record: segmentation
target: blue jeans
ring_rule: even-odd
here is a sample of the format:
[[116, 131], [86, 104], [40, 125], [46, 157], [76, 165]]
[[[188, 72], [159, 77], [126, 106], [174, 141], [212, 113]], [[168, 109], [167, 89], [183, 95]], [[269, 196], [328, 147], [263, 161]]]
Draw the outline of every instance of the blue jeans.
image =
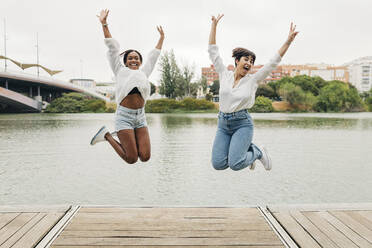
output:
[[247, 110], [242, 110], [231, 113], [227, 113], [219, 112], [218, 119], [218, 127], [212, 150], [212, 161], [213, 167], [217, 170], [223, 170], [229, 167], [233, 170], [241, 170], [252, 164], [257, 159], [261, 159], [262, 153], [258, 147], [252, 143], [253, 133], [253, 122], [251, 117]]

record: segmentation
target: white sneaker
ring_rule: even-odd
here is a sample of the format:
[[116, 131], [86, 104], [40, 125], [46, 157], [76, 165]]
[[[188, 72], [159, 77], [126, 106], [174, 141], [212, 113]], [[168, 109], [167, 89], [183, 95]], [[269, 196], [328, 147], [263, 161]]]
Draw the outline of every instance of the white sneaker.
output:
[[90, 143], [92, 145], [94, 145], [99, 142], [106, 141], [105, 136], [105, 134], [109, 132], [109, 131], [104, 125], [95, 135], [92, 139]]
[[272, 168], [272, 163], [271, 158], [266, 148], [266, 147], [262, 146], [264, 147], [260, 148], [261, 152], [262, 152], [262, 156], [260, 160], [266, 170], [271, 170]]

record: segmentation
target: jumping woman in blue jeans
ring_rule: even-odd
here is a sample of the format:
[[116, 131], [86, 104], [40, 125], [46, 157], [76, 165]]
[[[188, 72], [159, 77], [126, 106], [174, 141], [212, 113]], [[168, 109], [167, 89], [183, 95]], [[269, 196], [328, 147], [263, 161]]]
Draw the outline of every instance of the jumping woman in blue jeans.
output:
[[267, 150], [265, 147], [259, 147], [252, 143], [253, 135], [253, 122], [251, 117], [247, 110], [253, 106], [255, 101], [255, 94], [259, 82], [263, 80], [276, 68], [292, 42], [298, 33], [295, 30], [296, 26], [291, 23], [288, 39], [270, 61], [254, 74], [247, 74], [254, 64], [256, 57], [254, 53], [244, 48], [234, 48], [232, 56], [235, 61], [235, 71], [228, 71], [221, 59], [216, 42], [216, 29], [219, 21], [224, 15], [218, 15], [217, 18], [212, 15], [212, 22], [209, 40], [209, 46], [208, 50], [210, 58], [216, 70], [219, 74], [220, 85], [219, 96], [220, 111], [218, 117], [218, 127], [212, 150], [212, 161], [213, 167], [217, 170], [223, 170], [229, 167], [233, 170], [240, 170], [250, 166], [251, 170], [255, 168], [255, 160], [259, 159], [266, 170], [272, 169], [272, 162]]

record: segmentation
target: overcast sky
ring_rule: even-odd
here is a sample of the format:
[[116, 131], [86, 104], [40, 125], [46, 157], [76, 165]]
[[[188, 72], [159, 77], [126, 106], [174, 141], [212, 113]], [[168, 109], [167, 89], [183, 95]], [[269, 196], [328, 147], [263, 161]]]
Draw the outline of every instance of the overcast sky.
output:
[[[3, 20], [6, 19], [7, 46], [7, 56], [24, 63], [36, 63], [36, 32], [39, 36], [40, 64], [55, 70], [60, 68], [63, 72], [53, 77], [61, 79], [80, 78], [82, 70], [83, 77], [103, 81], [111, 80], [112, 74], [106, 59], [106, 49], [100, 24], [96, 16], [103, 7], [111, 10], [108, 19], [111, 34], [119, 41], [122, 50], [133, 48], [139, 50], [146, 60], [146, 55], [156, 44], [159, 36], [155, 25], [162, 25], [165, 32], [163, 51], [173, 49], [180, 64], [194, 65], [196, 73], [200, 76], [201, 67], [210, 65], [207, 50], [211, 14], [225, 13], [218, 27], [217, 40], [225, 65], [233, 63], [230, 50], [240, 45], [255, 52], [257, 56], [256, 64], [266, 63], [287, 38], [290, 22], [296, 22], [299, 34], [283, 59], [282, 64], [324, 63], [338, 65], [348, 62], [359, 57], [372, 55], [372, 0], [340, 0], [336, 1], [314, 0], [219, 0], [154, 0], [150, 1], [140, 0], [131, 1], [123, 0], [66, 0], [62, 1], [50, 0], [1, 0], [0, 27], [0, 54], [4, 55], [4, 27]], [[158, 67], [149, 79], [157, 84], [159, 77]], [[29, 69], [24, 72], [35, 73], [35, 69]], [[10, 69], [20, 70], [14, 66], [9, 64]], [[0, 67], [5, 64], [0, 60]]]

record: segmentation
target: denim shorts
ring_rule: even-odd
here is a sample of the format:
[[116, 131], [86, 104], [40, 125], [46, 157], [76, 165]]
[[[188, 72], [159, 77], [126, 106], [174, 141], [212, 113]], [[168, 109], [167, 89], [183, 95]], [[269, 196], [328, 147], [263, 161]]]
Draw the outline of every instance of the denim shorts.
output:
[[148, 126], [147, 125], [144, 108], [138, 109], [130, 109], [119, 105], [116, 111], [115, 118], [115, 130], [118, 131], [126, 129], [135, 129], [140, 128]]

